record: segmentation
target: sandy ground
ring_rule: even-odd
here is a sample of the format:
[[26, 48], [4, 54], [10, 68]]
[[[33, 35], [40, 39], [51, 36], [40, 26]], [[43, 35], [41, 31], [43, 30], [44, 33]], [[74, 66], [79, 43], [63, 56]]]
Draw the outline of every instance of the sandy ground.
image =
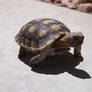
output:
[[[37, 0], [0, 0], [0, 49], [0, 92], [92, 92], [92, 77], [91, 79], [92, 73], [92, 31], [92, 15], [90, 14], [83, 13], [54, 5], [41, 2]], [[42, 65], [35, 67], [28, 66], [28, 63], [24, 62], [17, 58], [19, 47], [15, 42], [13, 37], [18, 33], [20, 29], [24, 24], [37, 17], [47, 17], [56, 19], [61, 21], [69, 27], [72, 32], [77, 32], [81, 31], [85, 36], [85, 40], [83, 45], [82, 48], [82, 54], [84, 59], [81, 63], [79, 59], [77, 61], [73, 58], [72, 54], [68, 53], [64, 55], [57, 57], [51, 57], [47, 59], [46, 59], [48, 63], [44, 63], [44, 65]]]

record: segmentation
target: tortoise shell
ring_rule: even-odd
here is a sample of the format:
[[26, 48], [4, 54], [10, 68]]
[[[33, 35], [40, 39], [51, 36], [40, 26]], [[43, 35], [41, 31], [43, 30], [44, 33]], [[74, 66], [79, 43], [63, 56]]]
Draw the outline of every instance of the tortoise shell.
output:
[[50, 44], [51, 44], [57, 39], [60, 37], [62, 37], [68, 33], [70, 33], [70, 31], [64, 24], [59, 21], [53, 19], [45, 18], [38, 18], [36, 19], [35, 19], [28, 23], [23, 26], [20, 31], [16, 36], [15, 39], [18, 44], [23, 47], [33, 52], [35, 51], [39, 51], [41, 50]]

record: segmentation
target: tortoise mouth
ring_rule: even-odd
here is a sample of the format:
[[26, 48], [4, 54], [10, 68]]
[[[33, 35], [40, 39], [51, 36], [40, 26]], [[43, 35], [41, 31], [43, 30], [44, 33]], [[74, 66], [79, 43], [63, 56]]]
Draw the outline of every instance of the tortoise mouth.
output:
[[79, 41], [78, 44], [82, 44], [83, 42], [84, 41]]
[[83, 42], [78, 42], [76, 43], [69, 43], [70, 47], [75, 47], [81, 45], [82, 45]]

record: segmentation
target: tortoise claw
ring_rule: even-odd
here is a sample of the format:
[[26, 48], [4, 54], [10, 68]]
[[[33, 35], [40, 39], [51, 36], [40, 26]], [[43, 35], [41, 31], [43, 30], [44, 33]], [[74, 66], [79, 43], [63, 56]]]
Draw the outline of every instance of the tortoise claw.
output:
[[38, 55], [35, 56], [30, 59], [29, 63], [32, 64], [37, 64], [41, 62], [41, 58], [39, 53]]
[[74, 58], [77, 60], [83, 61], [83, 57], [79, 54], [75, 54], [77, 55], [74, 55]]

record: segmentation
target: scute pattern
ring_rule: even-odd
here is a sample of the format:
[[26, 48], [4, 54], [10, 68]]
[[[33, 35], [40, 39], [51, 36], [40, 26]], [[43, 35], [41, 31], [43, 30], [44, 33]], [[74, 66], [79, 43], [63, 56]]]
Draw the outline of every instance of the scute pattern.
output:
[[69, 33], [70, 33], [69, 29], [62, 23], [56, 20], [51, 19], [47, 18], [40, 18], [33, 20], [22, 27], [22, 28], [19, 33], [16, 37], [16, 40], [18, 44], [23, 46], [23, 47], [32, 49], [36, 50], [45, 48], [45, 47], [53, 42], [57, 39], [64, 34]]
[[62, 26], [57, 24], [53, 25], [52, 24], [51, 29], [54, 31], [61, 29]]
[[36, 28], [35, 26], [31, 26], [28, 31], [29, 31], [29, 33], [33, 34], [35, 32]]
[[48, 31], [46, 30], [40, 30], [38, 34], [39, 39], [40, 38], [44, 38], [43, 39], [48, 35]]
[[44, 20], [42, 23], [44, 24], [55, 23], [57, 21], [51, 20]]

